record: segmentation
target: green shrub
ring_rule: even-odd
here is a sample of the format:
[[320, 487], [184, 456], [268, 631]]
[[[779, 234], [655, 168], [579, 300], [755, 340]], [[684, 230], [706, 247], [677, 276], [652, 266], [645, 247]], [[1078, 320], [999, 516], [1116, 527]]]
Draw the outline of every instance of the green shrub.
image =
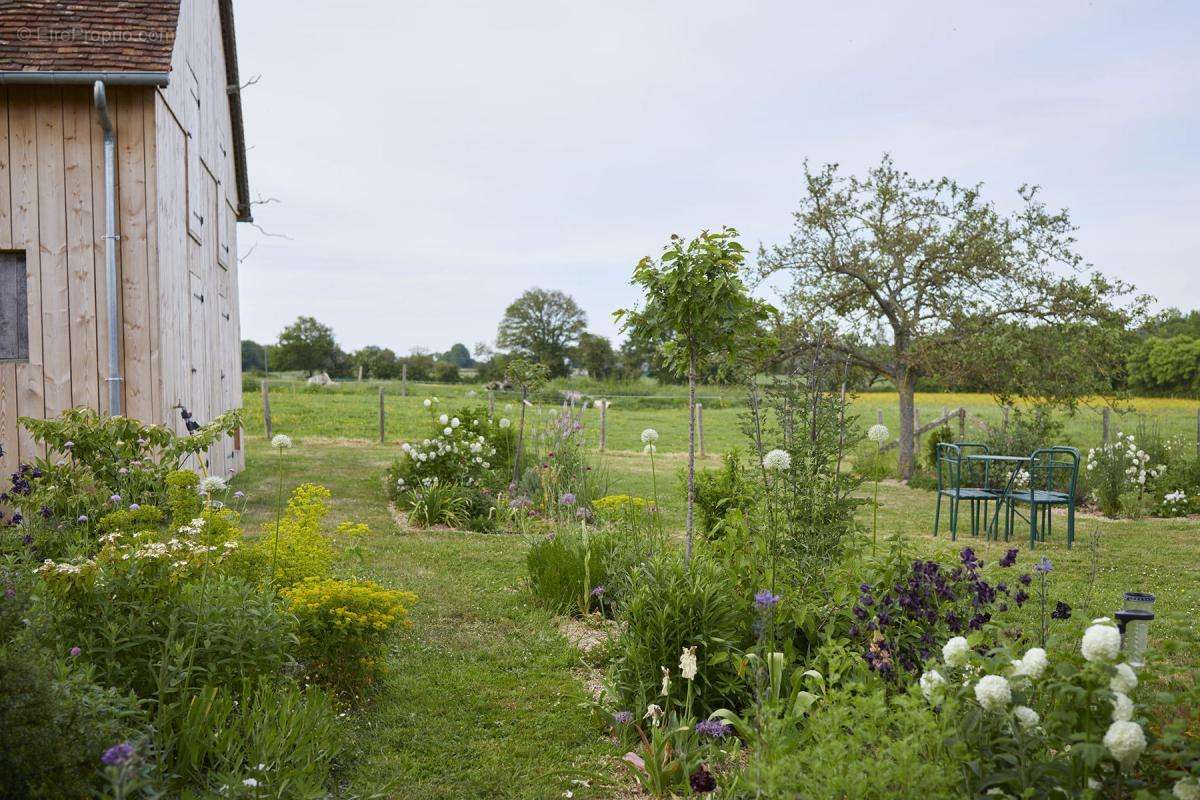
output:
[[199, 492], [199, 477], [196, 473], [189, 470], [177, 470], [167, 475], [165, 479], [167, 490], [167, 503], [171, 513], [172, 522], [176, 527], [186, 524], [199, 515], [203, 507], [202, 498]]
[[297, 620], [299, 635], [299, 654], [308, 673], [324, 684], [346, 694], [356, 695], [379, 675], [383, 667], [383, 657], [387, 639], [396, 628], [409, 626], [407, 608], [417, 601], [412, 593], [388, 589], [368, 580], [341, 580], [309, 578], [281, 592]]
[[[676, 554], [661, 554], [637, 571], [622, 616], [627, 626], [615, 645], [616, 657], [609, 676], [621, 708], [644, 709], [650, 702], [683, 710], [684, 695], [677, 667], [683, 648], [695, 646], [699, 669], [694, 684], [695, 712], [702, 717], [719, 708], [739, 709], [747, 696], [748, 685], [738, 668], [739, 658], [750, 637], [752, 598], [739, 597], [733, 580], [724, 569], [706, 558], [696, 557], [687, 567]], [[670, 698], [659, 698], [663, 667], [670, 669], [675, 677]]]
[[[326, 798], [333, 763], [346, 744], [330, 699], [316, 687], [301, 689], [288, 684], [276, 685], [264, 681], [233, 687], [207, 686], [199, 690], [187, 701], [175, 704], [159, 717], [158, 746], [165, 755], [170, 773], [176, 776], [178, 787], [201, 786], [223, 797], [286, 798]], [[247, 777], [258, 782], [252, 791], [245, 789]]]
[[29, 797], [70, 800], [90, 796], [95, 787], [100, 756], [107, 747], [135, 736], [146, 721], [135, 697], [95, 685], [86, 669], [72, 669], [29, 648], [10, 644], [0, 647], [0, 798]]
[[[748, 515], [755, 505], [761, 492], [759, 488], [760, 482], [747, 466], [743, 464], [737, 450], [732, 450], [723, 456], [723, 466], [719, 469], [700, 469], [695, 475], [695, 507], [700, 531], [710, 537], [719, 536], [729, 511], [738, 511], [744, 516]], [[686, 474], [681, 470], [681, 485], [686, 496]]]
[[118, 531], [141, 530], [152, 529], [161, 524], [164, 518], [163, 512], [155, 505], [145, 505], [137, 508], [121, 509], [110, 512], [101, 517], [97, 525], [97, 531], [102, 534]]
[[945, 443], [954, 443], [957, 438], [948, 425], [942, 425], [927, 434], [925, 441], [925, 464], [930, 470], [935, 470], [937, 465], [938, 451], [938, 445]]
[[294, 490], [280, 518], [263, 522], [261, 535], [254, 545], [260, 563], [266, 567], [268, 575], [277, 586], [286, 587], [310, 577], [323, 577], [327, 575], [332, 564], [335, 553], [332, 539], [322, 531], [321, 524], [330, 511], [328, 503], [331, 494], [325, 487], [310, 483], [303, 483]]

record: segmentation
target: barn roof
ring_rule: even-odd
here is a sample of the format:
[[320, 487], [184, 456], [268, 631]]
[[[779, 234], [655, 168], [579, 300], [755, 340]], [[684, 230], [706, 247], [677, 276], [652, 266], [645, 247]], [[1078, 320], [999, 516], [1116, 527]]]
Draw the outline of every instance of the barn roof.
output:
[[[0, 0], [0, 83], [90, 83], [96, 80], [117, 84], [165, 85], [169, 82], [172, 55], [180, 9], [180, 0]], [[238, 194], [238, 220], [251, 220], [242, 109], [240, 96], [232, 0], [218, 0], [232, 130], [235, 170]]]

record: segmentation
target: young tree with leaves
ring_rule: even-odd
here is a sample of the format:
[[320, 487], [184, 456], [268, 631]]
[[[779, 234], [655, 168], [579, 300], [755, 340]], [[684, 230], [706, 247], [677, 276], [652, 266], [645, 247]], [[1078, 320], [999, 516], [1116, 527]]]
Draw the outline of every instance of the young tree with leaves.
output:
[[513, 466], [513, 484], [519, 483], [521, 477], [525, 420], [525, 414], [529, 395], [545, 383], [549, 376], [549, 370], [544, 364], [536, 363], [520, 357], [507, 361], [505, 375], [509, 382], [520, 389], [521, 395], [518, 438]]
[[[900, 417], [900, 471], [906, 479], [914, 470], [914, 401], [917, 379], [933, 375], [944, 380], [983, 369], [1002, 394], [1032, 392], [1069, 403], [1106, 386], [1105, 344], [1119, 334], [1140, 311], [1141, 300], [1128, 309], [1117, 304], [1132, 288], [1087, 269], [1074, 249], [1073, 227], [1067, 211], [1049, 211], [1039, 199], [1037, 186], [1019, 188], [1020, 208], [1007, 216], [982, 199], [980, 186], [963, 186], [950, 179], [919, 180], [899, 171], [887, 155], [863, 178], [841, 176], [837, 164], [806, 172], [806, 193], [795, 216], [795, 229], [787, 243], [760, 252], [758, 268], [761, 279], [785, 272], [793, 281], [784, 296], [802, 347], [820, 339], [849, 356], [854, 363], [888, 378], [898, 390]], [[1053, 347], [1057, 364], [1051, 384], [1020, 370], [1031, 343]], [[1109, 367], [1120, 370], [1120, 349]]]
[[638, 337], [659, 343], [665, 369], [688, 379], [689, 431], [686, 530], [686, 558], [691, 559], [694, 525], [696, 430], [696, 391], [698, 376], [704, 367], [721, 361], [733, 367], [739, 344], [755, 336], [772, 308], [752, 298], [740, 275], [746, 253], [734, 228], [724, 227], [714, 233], [706, 230], [690, 240], [673, 235], [657, 261], [647, 255], [635, 268], [632, 281], [643, 288], [645, 297], [641, 308], [617, 310], [614, 315], [624, 330]]

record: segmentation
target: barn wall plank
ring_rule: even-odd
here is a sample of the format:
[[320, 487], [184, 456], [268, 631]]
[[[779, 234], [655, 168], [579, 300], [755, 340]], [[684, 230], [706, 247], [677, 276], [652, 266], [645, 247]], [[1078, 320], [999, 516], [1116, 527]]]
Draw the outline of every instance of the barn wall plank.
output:
[[[93, 126], [91, 92], [85, 87], [64, 88], [63, 105], [68, 288], [70, 313], [71, 373], [72, 404], [99, 410], [101, 393], [97, 319], [97, 265], [94, 248], [95, 224], [93, 208], [92, 134], [103, 135]], [[103, 292], [103, 259], [100, 260], [100, 288]]]
[[71, 369], [71, 329], [67, 261], [67, 241], [62, 88], [48, 87], [39, 92], [37, 100], [37, 151], [38, 225], [40, 245], [41, 311], [44, 410], [48, 418], [56, 417], [72, 407]]
[[146, 90], [121, 88], [118, 113], [117, 166], [119, 172], [120, 244], [122, 268], [121, 293], [123, 297], [124, 389], [125, 415], [142, 420], [154, 421], [152, 393], [153, 383], [150, 362], [148, 276], [148, 260], [145, 151], [142, 108]]
[[[15, 471], [19, 460], [17, 393], [17, 366], [12, 363], [0, 363], [0, 448], [4, 451], [0, 458], [0, 480]], [[0, 86], [0, 149], [0, 248], [12, 249], [10, 164], [9, 109], [7, 86]]]

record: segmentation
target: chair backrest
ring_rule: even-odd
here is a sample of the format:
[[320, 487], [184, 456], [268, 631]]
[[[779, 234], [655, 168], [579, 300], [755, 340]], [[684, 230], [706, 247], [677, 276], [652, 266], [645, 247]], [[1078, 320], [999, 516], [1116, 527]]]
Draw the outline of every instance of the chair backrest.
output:
[[975, 455], [990, 455], [990, 448], [986, 443], [961, 441], [955, 443], [964, 459], [965, 463], [960, 474], [960, 480], [965, 481], [965, 485], [976, 487], [985, 488], [989, 487], [989, 478], [990, 464], [987, 460], [979, 461], [974, 461], [964, 457]]
[[957, 490], [961, 485], [961, 477], [962, 455], [959, 445], [947, 442], [939, 442], [936, 446], [936, 461], [935, 468], [937, 487], [938, 491], [949, 488]]
[[1070, 497], [1074, 497], [1077, 489], [1079, 467], [1081, 459], [1079, 450], [1070, 446], [1057, 445], [1036, 450], [1030, 455], [1029, 476], [1029, 487], [1031, 491], [1037, 490], [1066, 493]]

